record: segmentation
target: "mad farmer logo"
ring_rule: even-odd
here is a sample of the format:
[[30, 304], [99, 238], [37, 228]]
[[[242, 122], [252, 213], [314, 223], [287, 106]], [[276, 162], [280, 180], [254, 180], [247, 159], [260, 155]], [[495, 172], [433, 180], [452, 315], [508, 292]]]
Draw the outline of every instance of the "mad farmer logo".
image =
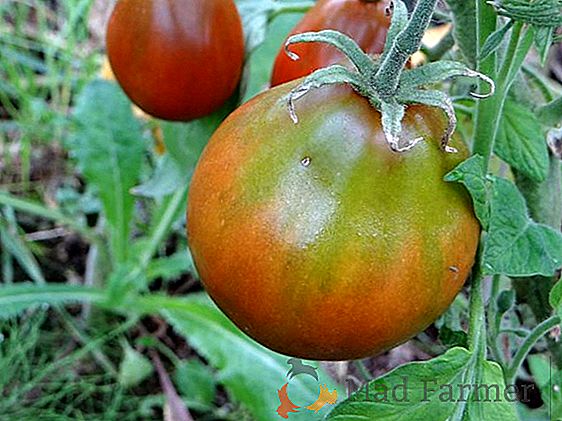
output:
[[[293, 403], [289, 397], [287, 389], [291, 380], [300, 375], [310, 376], [319, 382], [317, 370], [315, 367], [305, 364], [300, 359], [292, 358], [287, 361], [291, 368], [287, 374], [288, 382], [283, 385], [278, 391], [278, 395], [280, 402], [277, 412], [278, 415], [283, 418], [288, 419], [290, 413], [294, 413], [301, 412], [301, 408]], [[337, 390], [330, 391], [326, 385], [320, 385], [320, 390], [319, 395], [316, 401], [310, 405], [305, 407], [306, 410], [317, 412], [327, 405], [334, 405], [336, 402], [338, 397]]]

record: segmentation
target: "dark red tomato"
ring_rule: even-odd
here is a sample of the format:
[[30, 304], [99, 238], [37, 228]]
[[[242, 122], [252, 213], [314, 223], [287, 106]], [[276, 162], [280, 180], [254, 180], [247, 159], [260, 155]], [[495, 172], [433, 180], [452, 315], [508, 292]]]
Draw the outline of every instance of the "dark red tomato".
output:
[[241, 21], [233, 0], [120, 0], [113, 11], [107, 33], [107, 47], [109, 60], [118, 81], [132, 101], [149, 114], [162, 119], [186, 121], [207, 115], [219, 108], [233, 93], [240, 80], [244, 57], [244, 41]]
[[425, 140], [406, 153], [394, 153], [388, 146], [383, 133], [380, 114], [364, 99], [345, 87], [325, 87], [311, 91], [296, 103], [299, 124], [291, 122], [285, 98], [296, 83], [288, 83], [266, 92], [236, 110], [217, 130], [204, 152], [193, 177], [188, 204], [188, 235], [195, 262], [209, 295], [242, 331], [273, 350], [293, 356], [321, 360], [341, 360], [359, 358], [379, 353], [409, 339], [432, 323], [450, 304], [463, 285], [474, 262], [480, 229], [467, 192], [459, 184], [443, 182], [443, 177], [469, 155], [463, 142], [455, 137], [451, 144], [460, 151], [456, 154], [445, 153], [439, 148], [446, 122], [440, 110], [423, 106], [408, 106], [401, 135], [413, 139], [422, 136]]
[[[315, 6], [308, 12], [292, 31], [290, 35], [306, 32], [330, 29], [337, 30], [353, 38], [365, 52], [374, 55], [382, 53], [390, 23], [390, 17], [386, 11], [390, 3], [386, 0], [319, 0]], [[271, 83], [274, 86], [308, 75], [318, 69], [334, 64], [345, 62], [345, 56], [335, 48], [326, 44], [316, 43], [305, 43], [292, 46], [291, 50], [300, 56], [300, 60], [294, 61], [287, 56], [283, 47], [277, 56], [273, 71]]]

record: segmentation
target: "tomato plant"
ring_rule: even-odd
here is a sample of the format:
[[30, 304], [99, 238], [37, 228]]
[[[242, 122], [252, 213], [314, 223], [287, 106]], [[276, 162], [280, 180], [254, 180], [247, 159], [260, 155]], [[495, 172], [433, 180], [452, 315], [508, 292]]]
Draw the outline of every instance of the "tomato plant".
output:
[[[241, 92], [210, 115], [184, 124], [146, 120], [133, 113], [130, 101], [114, 80], [99, 80], [95, 64], [104, 62], [98, 1], [0, 1], [2, 63], [0, 71], [0, 191], [0, 345], [3, 393], [0, 414], [32, 420], [40, 413], [52, 418], [157, 419], [167, 412], [173, 419], [289, 419], [293, 421], [432, 419], [436, 421], [562, 419], [562, 342], [559, 337], [562, 312], [562, 87], [556, 77], [560, 62], [550, 47], [560, 40], [561, 1], [483, 0], [394, 0], [384, 49], [379, 56], [336, 30], [297, 33], [286, 39], [284, 55], [304, 61], [322, 46], [340, 55], [331, 65], [252, 97], [266, 86], [282, 42], [304, 13], [327, 5], [379, 7], [383, 2], [291, 0], [235, 0], [244, 26], [246, 63]], [[191, 69], [179, 52], [181, 44], [160, 41], [198, 35], [230, 32], [228, 27], [187, 22], [201, 11], [231, 9], [231, 2], [121, 0], [117, 8], [136, 7], [133, 21], [156, 24], [144, 32], [133, 25], [115, 38], [130, 57], [151, 58], [139, 72], [158, 101], [174, 101], [186, 92], [172, 77], [189, 75], [202, 87], [215, 70], [193, 53], [198, 65]], [[334, 364], [300, 360], [364, 357], [369, 359]], [[155, 82], [162, 61], [180, 71]], [[219, 58], [237, 42], [212, 43]], [[409, 57], [426, 55], [417, 68], [408, 68]], [[326, 23], [350, 16], [324, 12]], [[180, 29], [167, 38], [162, 28]], [[158, 46], [170, 47], [155, 60]], [[185, 207], [190, 186], [186, 237]], [[405, 346], [389, 349], [411, 337]]]
[[276, 351], [295, 356], [327, 360], [353, 359], [375, 354], [401, 343], [426, 327], [446, 309], [462, 286], [473, 263], [480, 230], [467, 194], [461, 187], [443, 181], [443, 176], [467, 156], [467, 149], [458, 138], [452, 142], [460, 153], [447, 155], [438, 147], [445, 124], [439, 111], [425, 106], [412, 106], [405, 117], [404, 130], [411, 137], [426, 136], [427, 141], [403, 155], [392, 152], [386, 143], [379, 114], [359, 95], [340, 87], [326, 87], [308, 94], [297, 108], [300, 122], [294, 126], [282, 100], [295, 86], [292, 82], [261, 95], [232, 114], [212, 138], [198, 166], [191, 186], [188, 214], [188, 235], [196, 264], [209, 294], [243, 331]]
[[209, 114], [219, 108], [233, 93], [239, 83], [244, 57], [244, 40], [240, 17], [232, 0], [120, 0], [113, 11], [107, 31], [107, 50], [110, 63], [118, 81], [132, 101], [149, 114], [166, 120], [190, 120]]
[[[316, 31], [328, 29], [337, 30], [353, 38], [363, 50], [370, 54], [376, 55], [382, 53], [390, 23], [389, 2], [385, 0], [320, 0], [316, 4], [293, 29], [290, 35], [311, 31]], [[293, 51], [299, 56], [299, 60], [293, 60], [286, 55], [283, 47], [279, 53], [275, 62], [271, 81], [272, 87], [307, 75], [318, 69], [344, 61], [344, 55], [334, 47], [323, 44], [303, 44], [294, 47]]]

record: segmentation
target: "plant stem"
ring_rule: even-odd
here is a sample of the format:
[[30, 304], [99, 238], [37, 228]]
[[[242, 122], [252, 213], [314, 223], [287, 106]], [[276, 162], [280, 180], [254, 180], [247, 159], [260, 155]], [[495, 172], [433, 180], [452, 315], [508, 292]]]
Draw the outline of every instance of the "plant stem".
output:
[[500, 275], [495, 275], [492, 280], [492, 289], [488, 306], [488, 311], [487, 309], [489, 331], [488, 340], [491, 352], [495, 360], [503, 366], [504, 359], [498, 345], [498, 338], [500, 333], [501, 321], [501, 316], [498, 311], [497, 301], [500, 291]]
[[430, 23], [438, 0], [419, 0], [409, 21], [407, 26], [398, 36], [393, 44], [389, 53], [384, 60], [379, 70], [373, 75], [372, 80], [373, 87], [383, 101], [393, 97], [397, 89], [402, 72], [410, 56], [419, 50], [422, 39]]
[[[492, 154], [502, 118], [504, 106], [509, 91], [532, 43], [532, 35], [528, 32], [522, 37], [523, 24], [519, 22], [513, 26], [510, 41], [500, 71], [495, 78], [497, 86], [495, 95], [478, 103], [477, 110], [474, 144], [474, 153], [483, 156], [487, 171], [489, 161]], [[485, 70], [489, 70], [489, 74], [494, 71], [490, 67], [491, 63], [481, 64], [485, 69], [481, 71], [486, 74]]]
[[483, 276], [479, 268], [480, 266], [480, 255], [478, 255], [476, 260], [478, 263], [473, 273], [470, 297], [469, 310], [470, 308], [469, 325], [469, 335], [468, 333], [469, 349], [476, 354], [478, 359], [486, 359], [486, 338], [485, 311], [483, 296]]
[[171, 198], [166, 207], [165, 211], [151, 235], [147, 245], [139, 259], [139, 270], [144, 271], [152, 258], [161, 245], [163, 240], [168, 233], [172, 225], [175, 221], [179, 212], [185, 207], [188, 185], [186, 187], [176, 192]]
[[505, 372], [505, 376], [506, 384], [513, 384], [518, 371], [525, 359], [536, 343], [546, 334], [555, 327], [561, 323], [560, 317], [556, 316], [552, 316], [535, 327], [523, 342], [514, 357], [511, 365]]
[[354, 363], [355, 367], [356, 367], [363, 377], [365, 381], [369, 381], [373, 379], [373, 375], [370, 373], [365, 364], [363, 360], [355, 360]]

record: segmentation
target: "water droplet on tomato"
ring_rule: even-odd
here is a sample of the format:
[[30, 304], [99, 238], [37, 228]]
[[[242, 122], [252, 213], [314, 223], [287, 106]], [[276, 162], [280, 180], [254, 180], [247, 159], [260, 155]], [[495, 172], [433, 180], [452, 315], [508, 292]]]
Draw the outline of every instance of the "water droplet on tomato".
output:
[[311, 158], [307, 156], [301, 160], [301, 164], [305, 167], [309, 167], [311, 163]]

